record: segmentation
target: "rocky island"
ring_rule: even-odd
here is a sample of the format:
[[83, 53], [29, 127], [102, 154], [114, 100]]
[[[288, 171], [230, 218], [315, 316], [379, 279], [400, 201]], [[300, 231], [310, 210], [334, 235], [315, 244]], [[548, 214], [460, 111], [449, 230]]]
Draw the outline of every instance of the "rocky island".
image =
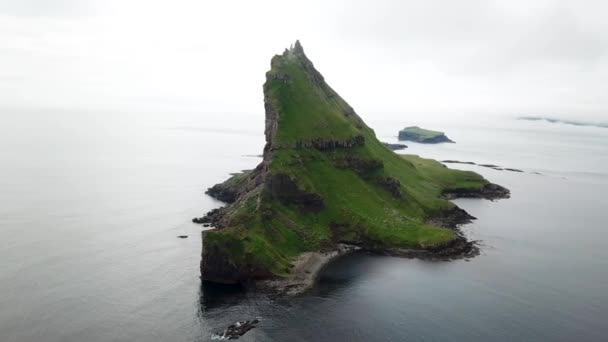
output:
[[412, 141], [420, 143], [432, 144], [441, 143], [455, 143], [451, 140], [442, 132], [434, 131], [421, 128], [417, 126], [410, 126], [412, 127], [407, 127], [400, 131], [399, 130], [398, 140]]
[[263, 88], [265, 108], [265, 144], [262, 161], [255, 169], [236, 174], [224, 182], [209, 189], [207, 193], [229, 204], [193, 221], [216, 227], [202, 233], [201, 275], [204, 281], [231, 284], [239, 283], [271, 289], [286, 293], [297, 293], [309, 287], [323, 264], [332, 258], [356, 250], [361, 250], [412, 257], [448, 258], [475, 254], [475, 246], [458, 231], [457, 226], [474, 218], [447, 200], [454, 197], [505, 198], [510, 195], [507, 189], [491, 183], [474, 172], [453, 170], [438, 162], [412, 155], [398, 155], [385, 146], [349, 105], [326, 82], [307, 57], [300, 43], [296, 42], [294, 46], [273, 57]]

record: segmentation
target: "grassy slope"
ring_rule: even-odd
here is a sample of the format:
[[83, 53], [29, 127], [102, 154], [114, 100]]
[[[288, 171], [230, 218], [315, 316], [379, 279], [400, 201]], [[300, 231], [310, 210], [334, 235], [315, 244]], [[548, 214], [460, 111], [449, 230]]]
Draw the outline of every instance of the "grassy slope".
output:
[[[421, 248], [447, 242], [455, 238], [454, 231], [426, 225], [424, 221], [435, 213], [454, 205], [441, 198], [442, 190], [459, 188], [480, 188], [488, 182], [475, 173], [447, 169], [438, 162], [413, 156], [400, 156], [389, 150], [376, 139], [372, 130], [363, 124], [357, 116], [344, 116], [350, 107], [325, 84], [313, 84], [292, 51], [273, 62], [273, 68], [269, 73], [283, 73], [289, 75], [289, 84], [269, 77], [271, 97], [281, 115], [274, 146], [280, 148], [274, 151], [270, 173], [288, 173], [304, 191], [318, 193], [324, 200], [325, 208], [317, 213], [304, 213], [296, 207], [283, 205], [263, 191], [247, 199], [232, 215], [231, 226], [222, 230], [207, 232], [204, 237], [205, 248], [215, 247], [229, 258], [236, 265], [246, 263], [258, 266], [276, 275], [286, 275], [291, 259], [304, 251], [316, 250], [333, 245], [337, 236], [342, 241], [361, 243], [375, 247], [398, 247]], [[344, 140], [355, 135], [364, 135], [366, 145], [353, 148], [322, 151], [311, 148], [292, 148], [296, 142], [320, 137], [337, 140]], [[352, 156], [362, 160], [382, 160], [384, 167], [362, 175], [350, 169], [336, 167], [336, 161]], [[403, 198], [396, 198], [375, 182], [382, 177], [391, 177], [400, 181]]]
[[[340, 97], [329, 98], [319, 87], [311, 85], [307, 74], [291, 52], [288, 56], [275, 56], [274, 60], [275, 68], [268, 73], [283, 73], [289, 75], [290, 83], [286, 84], [280, 81], [274, 80], [270, 82], [270, 91], [275, 101], [275, 105], [281, 112], [281, 117], [275, 143], [275, 147], [290, 146], [299, 141], [315, 138], [329, 138], [339, 140], [346, 139], [359, 133], [353, 122], [344, 117], [343, 112], [348, 106]], [[278, 68], [275, 64], [281, 64]]]

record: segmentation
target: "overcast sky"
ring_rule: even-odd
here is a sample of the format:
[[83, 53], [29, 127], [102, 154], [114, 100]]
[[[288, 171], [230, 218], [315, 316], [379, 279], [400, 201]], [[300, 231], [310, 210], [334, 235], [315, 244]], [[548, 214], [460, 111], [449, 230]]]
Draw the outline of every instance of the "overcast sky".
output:
[[216, 1], [174, 0], [170, 1], [92, 0], [0, 0], [0, 107], [23, 107], [96, 108], [115, 110], [189, 110], [203, 112], [262, 112], [262, 84], [272, 56], [299, 38], [308, 55], [330, 84], [359, 112], [450, 112], [511, 113], [589, 117], [600, 120], [608, 118], [608, 1], [511, 0], [409, 1], [402, 0]]

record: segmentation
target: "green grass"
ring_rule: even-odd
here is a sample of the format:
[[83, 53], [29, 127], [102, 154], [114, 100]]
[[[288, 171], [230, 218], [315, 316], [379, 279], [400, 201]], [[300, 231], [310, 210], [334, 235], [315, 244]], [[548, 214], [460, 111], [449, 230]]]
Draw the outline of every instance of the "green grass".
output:
[[424, 129], [421, 128], [416, 126], [411, 126], [413, 127], [408, 127], [404, 128], [401, 132], [405, 132], [409, 133], [414, 134], [421, 137], [427, 139], [432, 138], [443, 135], [445, 134], [443, 132], [435, 131]]
[[289, 82], [285, 83], [280, 80], [270, 80], [270, 88], [271, 98], [275, 99], [274, 104], [281, 113], [279, 121], [280, 128], [277, 132], [275, 145], [288, 147], [299, 141], [303, 141], [315, 138], [320, 138], [342, 140], [355, 135], [359, 132], [344, 115], [339, 102], [328, 106], [333, 100], [326, 97], [318, 87], [312, 86], [307, 74], [303, 68], [294, 60], [289, 57], [285, 57], [281, 61], [280, 65], [268, 73], [273, 74], [289, 74]]
[[[317, 194], [323, 198], [324, 208], [318, 212], [307, 212], [296, 206], [283, 204], [273, 197], [263, 186], [248, 195], [247, 199], [230, 209], [230, 226], [219, 231], [209, 231], [204, 234], [204, 248], [216, 247], [236, 266], [250, 262], [278, 276], [286, 275], [290, 261], [302, 252], [318, 250], [332, 246], [337, 240], [378, 248], [400, 247], [409, 248], [423, 248], [445, 243], [455, 238], [453, 230], [430, 226], [424, 222], [440, 211], [450, 208], [454, 205], [441, 197], [443, 191], [457, 189], [479, 189], [488, 182], [476, 173], [449, 169], [440, 163], [412, 155], [399, 155], [386, 148], [352, 110], [347, 103], [324, 83], [311, 80], [301, 58], [291, 51], [273, 59], [273, 69], [269, 71], [265, 88], [274, 107], [280, 114], [269, 174], [288, 174], [301, 190]], [[320, 151], [313, 148], [295, 148], [296, 143], [312, 139], [345, 140], [357, 135], [365, 136], [365, 144], [354, 148]], [[340, 162], [348, 158], [363, 161], [376, 160], [382, 162], [383, 167], [363, 173], [340, 166]], [[398, 198], [378, 184], [378, 179], [398, 179], [402, 196]], [[241, 174], [226, 182], [237, 185], [245, 179]], [[289, 78], [288, 83], [272, 76], [285, 73]]]

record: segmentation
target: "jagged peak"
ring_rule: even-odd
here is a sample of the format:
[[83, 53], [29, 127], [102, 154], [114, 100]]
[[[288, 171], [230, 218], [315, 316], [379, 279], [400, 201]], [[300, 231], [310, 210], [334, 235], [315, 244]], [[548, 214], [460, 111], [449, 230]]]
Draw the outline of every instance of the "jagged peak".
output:
[[[341, 146], [343, 142], [347, 142], [361, 134], [361, 130], [367, 127], [351, 107], [326, 83], [322, 75], [306, 55], [300, 41], [296, 40], [282, 55], [275, 55], [271, 62], [271, 70], [266, 73], [267, 79], [264, 88], [266, 112], [266, 130], [267, 150], [280, 146], [274, 140], [278, 127], [278, 117], [287, 113], [279, 113], [297, 100], [308, 104], [317, 103], [315, 113], [307, 115], [302, 114], [308, 112], [309, 107], [301, 106], [296, 110], [290, 112], [293, 117], [299, 117], [298, 122], [303, 121], [303, 126], [293, 133], [282, 137], [285, 146], [293, 146], [293, 144], [316, 145], [309, 140], [316, 138], [323, 137], [321, 145]], [[302, 76], [306, 77], [311, 82], [299, 82]], [[346, 128], [344, 120], [345, 117], [352, 127]], [[307, 121], [306, 117], [312, 115], [317, 119]], [[311, 126], [323, 126], [320, 130]], [[285, 96], [290, 92], [297, 94]], [[324, 110], [318, 111], [323, 106]], [[332, 142], [326, 144], [327, 140]]]
[[304, 51], [302, 46], [299, 40], [296, 40], [296, 41], [292, 49], [293, 52], [295, 53], [299, 53], [304, 54]]
[[292, 44], [287, 48], [285, 49], [282, 55], [285, 57], [295, 57], [301, 59], [308, 60], [308, 59], [305, 54], [302, 45], [299, 40], [296, 40], [294, 44]]

